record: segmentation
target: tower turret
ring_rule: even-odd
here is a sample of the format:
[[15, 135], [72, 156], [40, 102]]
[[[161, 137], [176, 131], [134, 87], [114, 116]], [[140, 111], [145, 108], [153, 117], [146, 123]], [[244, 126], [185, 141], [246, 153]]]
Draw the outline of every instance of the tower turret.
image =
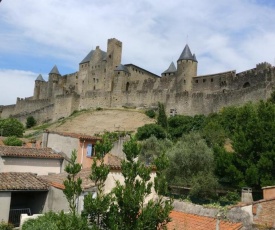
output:
[[52, 69], [49, 74], [48, 87], [48, 98], [51, 98], [55, 95], [53, 94], [57, 83], [58, 83], [58, 78], [61, 76], [58, 69], [56, 65], [52, 68]]
[[183, 88], [188, 91], [192, 90], [192, 78], [197, 76], [197, 64], [198, 62], [196, 58], [195, 54], [192, 55], [191, 51], [188, 45], [189, 44], [187, 44], [181, 54], [177, 62], [177, 73], [178, 83], [182, 82], [183, 81], [184, 86]]
[[43, 75], [39, 74], [35, 81], [34, 91], [33, 98], [34, 100], [38, 99], [42, 99], [40, 97], [41, 85], [44, 81], [45, 83], [45, 81], [42, 76]]

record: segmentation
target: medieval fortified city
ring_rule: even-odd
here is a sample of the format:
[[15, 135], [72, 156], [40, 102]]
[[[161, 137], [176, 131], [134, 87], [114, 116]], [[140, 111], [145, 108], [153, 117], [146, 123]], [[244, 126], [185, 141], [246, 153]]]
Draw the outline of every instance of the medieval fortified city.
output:
[[28, 116], [32, 116], [40, 123], [47, 121], [55, 121], [63, 117], [69, 116], [73, 111], [77, 110], [100, 107], [105, 108], [127, 107], [136, 108], [155, 108], [159, 101], [165, 105], [167, 114], [182, 114], [186, 115], [207, 114], [221, 110], [224, 106], [241, 105], [249, 101], [266, 100], [270, 95], [275, 83], [275, 67], [265, 62], [257, 64], [255, 68], [238, 73], [234, 70], [202, 76], [197, 76], [198, 61], [188, 45], [183, 48], [175, 65], [174, 62], [163, 67], [163, 72], [160, 76], [133, 64], [122, 64], [122, 42], [115, 38], [108, 39], [107, 51], [103, 51], [97, 46], [95, 50], [90, 51], [79, 64], [78, 72], [61, 75], [56, 64], [49, 73], [48, 81], [44, 80], [45, 76], [39, 75], [35, 81], [33, 96], [26, 98], [18, 98], [15, 105], [0, 106], [0, 118], [14, 117], [24, 122]]

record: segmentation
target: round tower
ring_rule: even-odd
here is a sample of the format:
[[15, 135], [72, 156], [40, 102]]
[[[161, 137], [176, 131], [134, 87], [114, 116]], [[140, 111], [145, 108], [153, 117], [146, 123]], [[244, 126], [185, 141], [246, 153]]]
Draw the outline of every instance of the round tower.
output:
[[198, 62], [196, 58], [195, 54], [192, 55], [191, 51], [188, 45], [186, 45], [179, 58], [177, 62], [177, 73], [178, 83], [182, 85], [183, 84], [184, 85], [183, 89], [190, 91], [192, 90], [192, 78], [197, 76], [197, 64]]
[[48, 87], [48, 98], [50, 98], [54, 97], [54, 91], [55, 87], [58, 82], [58, 78], [61, 76], [56, 65], [52, 68], [52, 69], [49, 74]]
[[33, 98], [34, 100], [41, 99], [40, 97], [41, 89], [41, 85], [44, 81], [45, 83], [45, 81], [40, 73], [39, 76], [36, 78], [35, 83]]

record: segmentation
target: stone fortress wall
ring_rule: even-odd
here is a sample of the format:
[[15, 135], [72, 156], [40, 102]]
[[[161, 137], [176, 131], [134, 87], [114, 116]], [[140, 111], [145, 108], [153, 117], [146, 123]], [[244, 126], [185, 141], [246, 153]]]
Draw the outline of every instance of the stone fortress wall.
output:
[[114, 38], [108, 40], [107, 51], [102, 51], [98, 46], [88, 54], [79, 64], [79, 71], [74, 73], [63, 75], [59, 73], [58, 69], [55, 65], [49, 74], [48, 81], [45, 81], [40, 74], [35, 82], [33, 97], [22, 99], [18, 98], [15, 105], [0, 106], [0, 118], [15, 117], [24, 123], [28, 115], [34, 116], [40, 124], [46, 121], [55, 121], [63, 117], [69, 116], [73, 111], [77, 110], [100, 107], [105, 108], [126, 106], [127, 107], [150, 108], [156, 107], [159, 101], [165, 104], [167, 112], [173, 111], [179, 114], [193, 115], [198, 114], [208, 114], [212, 112], [216, 112], [226, 106], [235, 105], [241, 105], [249, 101], [253, 101], [266, 100], [274, 89], [275, 75], [275, 67], [270, 64], [265, 62], [256, 65], [256, 68], [239, 73], [233, 70], [209, 75], [197, 76], [197, 68], [198, 62], [194, 53], [192, 54], [188, 45], [186, 45], [177, 62], [177, 68], [173, 63], [159, 76], [133, 64], [121, 65], [122, 47], [122, 43]]

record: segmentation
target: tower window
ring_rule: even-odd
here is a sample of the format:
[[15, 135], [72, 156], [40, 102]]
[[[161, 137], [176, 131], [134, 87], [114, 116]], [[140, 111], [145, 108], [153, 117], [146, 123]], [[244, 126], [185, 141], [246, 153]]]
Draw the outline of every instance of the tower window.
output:
[[197, 83], [198, 83], [198, 80], [194, 81]]
[[203, 82], [206, 82], [206, 79], [203, 79]]
[[213, 78], [211, 78], [211, 82], [213, 82]]

